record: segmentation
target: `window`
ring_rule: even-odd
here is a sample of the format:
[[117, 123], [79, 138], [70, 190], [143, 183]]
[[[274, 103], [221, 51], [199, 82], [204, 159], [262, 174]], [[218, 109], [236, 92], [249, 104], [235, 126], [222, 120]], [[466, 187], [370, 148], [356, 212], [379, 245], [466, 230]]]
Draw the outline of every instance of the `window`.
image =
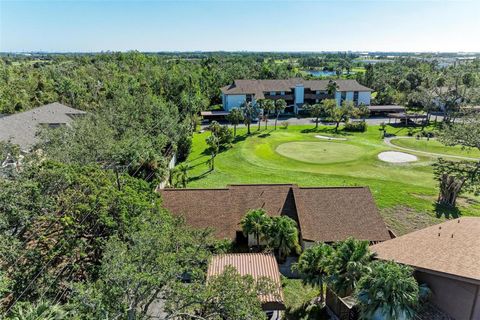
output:
[[246, 102], [252, 102], [252, 96], [253, 95], [250, 94], [246, 95]]
[[285, 91], [281, 91], [281, 95], [284, 96], [285, 95]]
[[346, 99], [346, 93], [347, 92], [343, 91], [341, 93], [341, 101], [347, 100]]
[[277, 93], [275, 91], [271, 91], [270, 94], [272, 96], [273, 96]]
[[320, 94], [320, 90], [317, 90], [316, 93], [317, 95]]
[[358, 104], [359, 93], [358, 91], [354, 91], [353, 99], [355, 104]]

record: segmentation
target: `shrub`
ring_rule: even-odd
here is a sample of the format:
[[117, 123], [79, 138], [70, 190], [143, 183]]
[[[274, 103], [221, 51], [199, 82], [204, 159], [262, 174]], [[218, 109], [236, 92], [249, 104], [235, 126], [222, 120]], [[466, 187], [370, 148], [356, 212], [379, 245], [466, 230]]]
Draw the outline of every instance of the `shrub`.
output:
[[287, 121], [282, 121], [281, 124], [281, 128], [283, 129], [287, 129], [289, 125], [289, 122]]
[[347, 122], [345, 125], [344, 129], [345, 131], [354, 132], [365, 132], [367, 129], [367, 125], [365, 121], [362, 121], [358, 122]]

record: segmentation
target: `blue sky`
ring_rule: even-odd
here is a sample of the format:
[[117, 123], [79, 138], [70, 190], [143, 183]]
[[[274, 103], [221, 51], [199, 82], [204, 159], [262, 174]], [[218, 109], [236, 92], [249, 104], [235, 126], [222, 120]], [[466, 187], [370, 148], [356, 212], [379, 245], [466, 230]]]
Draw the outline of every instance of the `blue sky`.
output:
[[204, 50], [246, 51], [326, 51], [330, 50], [375, 51], [480, 51], [480, 1], [415, 1], [411, 0], [395, 1], [303, 1], [299, 0], [283, 1], [276, 0], [264, 1], [210, 1], [206, 0], [188, 1], [118, 1], [110, 0], [68, 1], [14, 1], [0, 0], [0, 51], [124, 51], [128, 50], [151, 51], [181, 51]]

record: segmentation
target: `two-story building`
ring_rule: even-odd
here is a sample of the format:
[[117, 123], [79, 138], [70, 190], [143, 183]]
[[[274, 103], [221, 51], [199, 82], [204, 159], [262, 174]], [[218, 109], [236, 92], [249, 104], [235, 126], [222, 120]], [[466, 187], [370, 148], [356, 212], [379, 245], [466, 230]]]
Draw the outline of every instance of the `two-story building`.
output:
[[329, 92], [329, 83], [333, 80], [306, 80], [299, 78], [291, 78], [293, 79], [275, 80], [235, 80], [231, 85], [221, 88], [223, 106], [224, 110], [228, 112], [235, 108], [240, 107], [244, 102], [254, 102], [260, 99], [270, 99], [274, 100], [283, 99], [287, 102], [287, 106], [286, 113], [297, 113], [301, 111], [304, 104], [313, 104], [318, 103], [327, 98], [334, 98], [339, 105], [344, 101], [353, 101], [355, 105], [370, 105], [371, 93], [373, 90], [360, 84], [355, 80], [335, 80], [336, 87], [335, 92]]

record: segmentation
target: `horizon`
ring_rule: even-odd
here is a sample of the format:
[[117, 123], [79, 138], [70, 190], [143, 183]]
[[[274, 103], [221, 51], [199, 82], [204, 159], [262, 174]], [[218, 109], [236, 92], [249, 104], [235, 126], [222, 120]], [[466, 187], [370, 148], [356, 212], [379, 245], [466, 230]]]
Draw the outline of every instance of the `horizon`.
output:
[[473, 1], [330, 1], [208, 1], [85, 1], [0, 1], [0, 53], [90, 53], [138, 51], [148, 53], [171, 52], [254, 52], [293, 53], [339, 52], [424, 53], [480, 53], [480, 43], [472, 38], [480, 27], [480, 21], [476, 15], [480, 10], [480, 3]]

